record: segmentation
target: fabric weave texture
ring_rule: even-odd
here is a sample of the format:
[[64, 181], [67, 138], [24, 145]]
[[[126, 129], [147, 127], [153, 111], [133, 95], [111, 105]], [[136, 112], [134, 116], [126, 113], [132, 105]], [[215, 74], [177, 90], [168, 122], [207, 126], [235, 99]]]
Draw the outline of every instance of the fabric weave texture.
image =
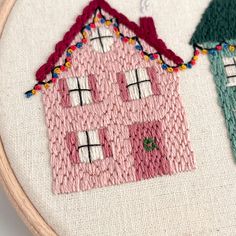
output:
[[[178, 89], [179, 78], [163, 70], [157, 61], [145, 60], [133, 44], [124, 41], [114, 35], [112, 22], [104, 26], [105, 19], [112, 19], [112, 16], [98, 9], [91, 17], [94, 21], [84, 28], [89, 29], [76, 36], [71, 45], [78, 45], [78, 42], [85, 42], [84, 35], [88, 41], [81, 49], [80, 43], [78, 49], [70, 47], [71, 51], [70, 68], [59, 73], [56, 84], [51, 88], [43, 91], [43, 101], [48, 129], [50, 144], [51, 161], [53, 170], [53, 192], [58, 193], [67, 193], [88, 190], [94, 188], [136, 181], [162, 175], [170, 175], [180, 172], [195, 169], [195, 163], [188, 135], [188, 127]], [[124, 25], [119, 24], [120, 32], [127, 37], [138, 37]], [[144, 139], [152, 139], [156, 148], [149, 151], [144, 148]], [[143, 40], [139, 39], [145, 49], [151, 53], [155, 50]], [[69, 53], [65, 53], [54, 67], [56, 71], [62, 63]], [[101, 137], [101, 129], [106, 130], [106, 136]], [[92, 140], [91, 133], [99, 137]], [[148, 38], [157, 34], [149, 32]], [[52, 79], [50, 73], [46, 80]], [[113, 19], [114, 23], [120, 19]], [[98, 22], [99, 18], [102, 23]]]

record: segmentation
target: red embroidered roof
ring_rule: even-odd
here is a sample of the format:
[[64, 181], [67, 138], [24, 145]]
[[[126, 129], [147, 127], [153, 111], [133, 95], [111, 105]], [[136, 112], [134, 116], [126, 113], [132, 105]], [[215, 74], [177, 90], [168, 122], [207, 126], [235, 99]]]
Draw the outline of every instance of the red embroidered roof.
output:
[[70, 45], [73, 40], [77, 34], [81, 31], [83, 27], [89, 19], [93, 14], [95, 10], [99, 7], [115, 18], [118, 19], [119, 23], [124, 25], [135, 33], [135, 35], [142, 39], [151, 46], [156, 49], [159, 53], [163, 55], [167, 58], [171, 60], [176, 64], [182, 64], [183, 60], [179, 57], [172, 51], [168, 49], [163, 41], [159, 39], [156, 33], [154, 23], [151, 17], [140, 18], [140, 26], [133, 22], [129, 21], [127, 17], [113, 9], [105, 0], [92, 0], [88, 6], [83, 9], [82, 15], [78, 16], [74, 25], [70, 29], [64, 36], [64, 37], [61, 41], [57, 43], [55, 47], [55, 51], [50, 55], [46, 63], [40, 67], [36, 73], [36, 79], [39, 81], [43, 81], [46, 77], [52, 70], [59, 59]]

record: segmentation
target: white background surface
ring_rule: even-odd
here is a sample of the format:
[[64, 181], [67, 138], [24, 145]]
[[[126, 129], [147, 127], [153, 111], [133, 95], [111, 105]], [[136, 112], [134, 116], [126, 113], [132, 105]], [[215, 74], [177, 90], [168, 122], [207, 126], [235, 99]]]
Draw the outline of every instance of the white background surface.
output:
[[28, 230], [16, 213], [15, 209], [12, 206], [9, 202], [7, 198], [5, 193], [4, 193], [2, 188], [0, 185], [0, 236], [30, 236], [32, 235]]
[[[24, 90], [31, 88], [35, 80], [34, 73], [52, 51], [55, 44], [70, 26], [89, 0], [44, 0], [40, 1], [22, 0], [17, 2], [10, 17], [0, 45], [1, 58], [0, 63], [1, 76], [0, 83], [0, 107], [4, 112], [0, 117], [0, 131], [8, 157], [17, 177], [33, 203], [49, 224], [62, 236], [111, 236], [130, 235], [141, 236], [145, 235], [182, 236], [236, 236], [236, 168], [231, 151], [224, 120], [221, 110], [217, 103], [217, 96], [207, 57], [202, 57], [195, 68], [180, 74], [181, 78], [180, 90], [190, 127], [190, 136], [197, 163], [197, 170], [189, 173], [185, 173], [170, 177], [155, 178], [151, 180], [99, 189], [82, 193], [57, 196], [53, 195], [51, 189], [51, 171], [47, 132], [41, 99], [41, 95], [28, 100], [23, 97]], [[190, 58], [193, 49], [187, 44], [201, 16], [210, 0], [191, 1], [187, 0], [153, 1], [153, 6], [150, 13], [154, 18], [159, 34], [174, 51], [185, 59]], [[140, 14], [138, 0], [109, 0], [112, 5], [132, 20], [137, 22]], [[12, 229], [18, 224], [9, 219], [8, 223]]]
[[[8, 199], [7, 198], [5, 193], [4, 193], [2, 188], [0, 184], [0, 236], [17, 236], [15, 235], [22, 236], [31, 236], [31, 234], [16, 213], [16, 212], [12, 205], [10, 204]], [[3, 1], [4, 0], [0, 0], [0, 7]]]

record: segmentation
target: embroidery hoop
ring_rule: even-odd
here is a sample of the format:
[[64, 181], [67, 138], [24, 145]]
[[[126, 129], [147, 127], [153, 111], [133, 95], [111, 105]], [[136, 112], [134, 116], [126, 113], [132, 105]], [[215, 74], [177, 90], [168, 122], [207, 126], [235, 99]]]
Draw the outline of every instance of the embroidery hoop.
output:
[[[1, 138], [0, 139], [0, 183], [3, 187], [3, 188], [12, 204], [16, 210], [18, 214], [29, 229], [34, 235], [51, 236], [55, 236], [57, 235], [54, 231], [45, 221], [31, 202], [27, 195], [24, 191], [17, 179], [11, 166], [9, 162], [2, 143]], [[9, 15], [16, 1], [17, 0], [4, 0], [0, 6], [0, 38], [6, 22]]]

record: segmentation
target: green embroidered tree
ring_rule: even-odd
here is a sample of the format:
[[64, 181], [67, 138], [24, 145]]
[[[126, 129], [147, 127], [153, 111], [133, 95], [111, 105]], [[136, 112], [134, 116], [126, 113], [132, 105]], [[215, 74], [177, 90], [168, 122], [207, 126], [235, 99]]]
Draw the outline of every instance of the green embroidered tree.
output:
[[236, 39], [236, 0], [213, 0], [203, 15], [201, 21], [197, 27], [195, 32], [192, 37], [191, 44], [197, 43], [200, 44], [207, 42], [221, 42], [227, 40]]
[[[210, 50], [209, 57], [211, 64], [211, 69], [213, 73], [217, 91], [219, 96], [219, 101], [224, 113], [233, 152], [236, 160], [236, 58], [235, 47], [231, 47], [230, 50], [227, 44], [223, 45], [223, 50], [218, 51], [214, 49]], [[195, 33], [194, 33], [190, 42], [192, 44], [201, 44], [207, 48], [215, 48], [216, 44], [223, 42], [230, 42], [235, 44], [236, 40], [236, 0], [213, 0], [203, 15], [201, 21], [197, 27]]]

